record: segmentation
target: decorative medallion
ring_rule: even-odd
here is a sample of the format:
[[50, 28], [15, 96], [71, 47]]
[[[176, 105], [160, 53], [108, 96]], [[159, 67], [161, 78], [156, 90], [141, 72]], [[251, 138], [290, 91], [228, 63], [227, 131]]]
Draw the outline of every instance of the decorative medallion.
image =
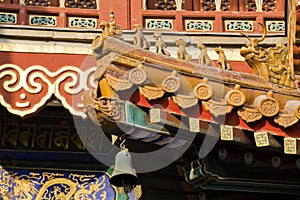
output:
[[272, 117], [276, 115], [279, 111], [280, 110], [278, 101], [272, 97], [273, 95], [273, 94], [270, 90], [267, 95], [261, 95], [257, 97], [256, 98], [254, 102], [258, 109], [261, 113], [263, 115], [267, 117]]
[[134, 69], [130, 70], [129, 75], [129, 81], [134, 84], [138, 85], [142, 84], [146, 81], [147, 77], [147, 74], [145, 70], [140, 68], [132, 68]]
[[289, 154], [297, 154], [297, 139], [295, 138], [284, 138], [284, 153]]
[[172, 72], [172, 75], [165, 78], [162, 83], [162, 86], [165, 91], [170, 93], [174, 93], [178, 91], [180, 89], [181, 85], [180, 79], [177, 77], [176, 76], [177, 73], [176, 72]]
[[244, 120], [249, 123], [249, 122], [253, 122], [258, 120], [262, 118], [262, 114], [260, 113], [258, 109], [254, 108], [251, 108], [243, 107], [238, 110], [238, 115]]
[[172, 96], [173, 99], [176, 104], [180, 106], [180, 107], [184, 109], [187, 108], [197, 105], [198, 101], [198, 99], [197, 99], [193, 96], [184, 95], [180, 94], [175, 95], [177, 96]]
[[267, 132], [255, 132], [254, 135], [256, 146], [259, 147], [269, 146], [270, 142], [269, 144], [269, 137]]
[[139, 87], [139, 90], [140, 92], [145, 98], [149, 100], [161, 98], [164, 95], [165, 91], [160, 87], [154, 87], [146, 85], [142, 87]]
[[242, 106], [245, 102], [246, 99], [244, 94], [240, 90], [240, 86], [238, 85], [236, 85], [233, 90], [231, 90], [227, 93], [226, 98], [228, 104], [234, 106]]
[[127, 80], [121, 79], [119, 79], [108, 74], [105, 75], [108, 81], [108, 82], [113, 89], [117, 91], [129, 89], [133, 86], [133, 84]]
[[269, 98], [267, 98], [261, 101], [260, 105], [259, 109], [262, 114], [266, 116], [271, 117], [277, 114], [279, 110], [279, 106], [277, 101], [275, 99]]
[[195, 87], [193, 91], [194, 91], [195, 96], [200, 100], [206, 100], [210, 99], [213, 93], [211, 89], [208, 85], [207, 82], [209, 81], [205, 78], [206, 79], [203, 79], [201, 83], [200, 83]]

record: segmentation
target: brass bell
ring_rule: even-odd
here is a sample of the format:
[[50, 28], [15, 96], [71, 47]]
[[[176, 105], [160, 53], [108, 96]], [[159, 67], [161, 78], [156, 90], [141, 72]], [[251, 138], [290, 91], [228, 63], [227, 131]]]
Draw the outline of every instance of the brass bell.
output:
[[127, 150], [123, 149], [116, 155], [115, 160], [115, 164], [113, 172], [110, 179], [110, 183], [115, 186], [118, 187], [124, 187], [125, 194], [126, 193], [130, 193], [136, 185], [137, 183], [137, 176], [135, 171], [132, 166], [132, 163], [131, 156]]

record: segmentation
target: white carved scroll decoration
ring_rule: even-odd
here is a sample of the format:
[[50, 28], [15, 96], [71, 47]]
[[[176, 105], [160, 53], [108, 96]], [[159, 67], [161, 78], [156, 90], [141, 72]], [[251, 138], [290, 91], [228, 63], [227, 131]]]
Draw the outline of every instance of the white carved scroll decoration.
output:
[[23, 117], [24, 116], [35, 113], [39, 109], [46, 104], [49, 99], [54, 95], [61, 101], [63, 106], [69, 110], [71, 114], [85, 118], [86, 116], [83, 111], [83, 105], [81, 97], [84, 91], [91, 89], [96, 87], [93, 76], [96, 67], [89, 68], [85, 71], [73, 66], [65, 66], [54, 72], [49, 71], [47, 68], [39, 65], [30, 66], [24, 70], [18, 66], [13, 64], [5, 64], [0, 66], [0, 85], [4, 85], [0, 90], [0, 103], [7, 108], [9, 112]]

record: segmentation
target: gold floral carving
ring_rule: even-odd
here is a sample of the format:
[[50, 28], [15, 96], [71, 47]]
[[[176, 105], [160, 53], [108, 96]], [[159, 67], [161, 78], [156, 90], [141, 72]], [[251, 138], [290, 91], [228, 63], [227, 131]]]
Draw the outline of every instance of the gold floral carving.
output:
[[180, 107], [184, 109], [187, 108], [194, 106], [198, 103], [198, 99], [197, 99], [193, 96], [184, 95], [180, 94], [175, 95], [177, 96], [172, 96], [173, 99], [176, 104], [180, 106]]
[[211, 100], [207, 101], [209, 102], [202, 102], [204, 106], [205, 109], [210, 113], [216, 117], [223, 115], [227, 115], [226, 114], [231, 112], [233, 108], [232, 106], [227, 104], [223, 102], [219, 102]]
[[242, 106], [245, 102], [246, 98], [244, 94], [240, 91], [240, 86], [238, 85], [236, 85], [235, 88], [227, 93], [226, 98], [228, 104], [234, 106]]
[[149, 100], [157, 99], [162, 97], [164, 95], [165, 91], [160, 87], [155, 87], [149, 86], [145, 85], [147, 86], [139, 87], [139, 89], [140, 93], [146, 98]]
[[135, 69], [131, 69], [129, 73], [129, 81], [134, 84], [138, 85], [142, 84], [146, 81], [147, 77], [147, 74], [145, 70], [140, 68], [133, 68]]
[[85, 107], [87, 108], [87, 113], [94, 123], [106, 128], [106, 131], [109, 131], [114, 128], [114, 124], [118, 122], [124, 123], [125, 121], [125, 116], [124, 111], [125, 113], [125, 108], [124, 101], [118, 100], [120, 99], [110, 98], [100, 97], [93, 106], [89, 107]]
[[207, 83], [207, 79], [203, 79], [203, 81], [194, 87], [194, 95], [200, 100], [206, 100], [210, 99], [213, 93], [211, 89], [208, 85]]
[[66, 178], [57, 178], [50, 180], [45, 183], [41, 188], [38, 193], [36, 197], [38, 198], [36, 199], [42, 199], [44, 198], [43, 195], [45, 192], [48, 192], [47, 189], [48, 188], [54, 185], [60, 184], [64, 183], [63, 184], [67, 185], [70, 189], [66, 195], [64, 192], [63, 192], [56, 190], [54, 190], [54, 195], [55, 199], [71, 199], [71, 198], [74, 194], [75, 193], [77, 188], [76, 187], [76, 183]]
[[108, 74], [105, 75], [108, 81], [108, 82], [113, 89], [117, 91], [129, 89], [134, 85], [128, 80], [125, 80], [116, 78]]
[[251, 108], [243, 107], [238, 110], [238, 115], [244, 120], [249, 123], [249, 122], [253, 122], [258, 120], [262, 118], [262, 114], [255, 108]]
[[287, 127], [291, 126], [296, 123], [298, 122], [298, 118], [292, 114], [288, 114], [280, 113], [276, 116], [275, 117], [274, 121], [278, 124], [286, 128]]

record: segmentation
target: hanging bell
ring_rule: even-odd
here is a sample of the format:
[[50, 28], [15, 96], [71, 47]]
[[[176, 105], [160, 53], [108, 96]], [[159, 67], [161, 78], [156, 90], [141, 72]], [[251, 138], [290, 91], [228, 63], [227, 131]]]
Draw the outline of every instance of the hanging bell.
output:
[[127, 150], [123, 149], [116, 155], [115, 160], [115, 164], [113, 172], [110, 179], [110, 183], [115, 186], [118, 187], [123, 187], [125, 192], [126, 193], [130, 193], [133, 189], [137, 183], [137, 176], [135, 170], [133, 169], [132, 164], [131, 156]]

